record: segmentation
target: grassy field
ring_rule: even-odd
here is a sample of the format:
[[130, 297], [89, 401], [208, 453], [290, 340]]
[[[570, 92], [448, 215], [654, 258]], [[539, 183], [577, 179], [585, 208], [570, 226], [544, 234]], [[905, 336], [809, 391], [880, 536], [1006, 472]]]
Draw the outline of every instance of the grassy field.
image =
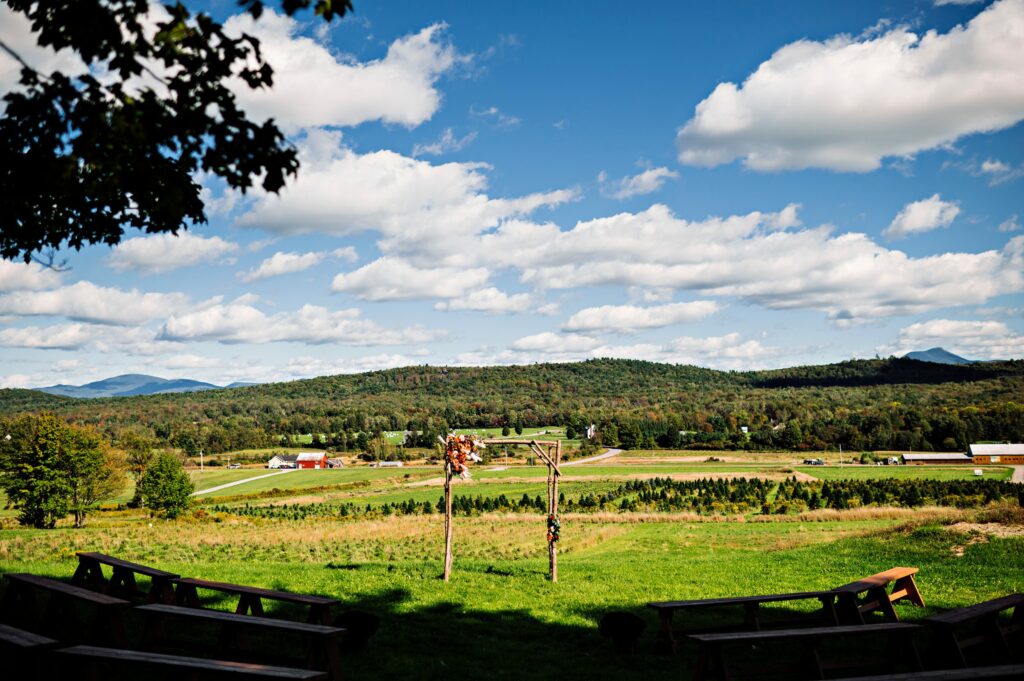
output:
[[[95, 513], [85, 529], [32, 530], [8, 526], [0, 532], [0, 572], [26, 571], [66, 578], [75, 570], [75, 550], [96, 550], [192, 576], [338, 597], [348, 608], [369, 611], [381, 617], [381, 628], [366, 650], [345, 654], [346, 678], [553, 678], [591, 681], [598, 678], [688, 679], [694, 660], [689, 647], [677, 658], [655, 654], [656, 617], [644, 606], [649, 601], [830, 588], [896, 565], [920, 567], [918, 582], [929, 609], [898, 605], [899, 616], [906, 620], [1024, 589], [1024, 512], [1010, 508], [971, 510], [947, 508], [829, 510], [786, 516], [702, 517], [681, 513], [618, 513], [566, 514], [562, 520], [558, 584], [548, 583], [544, 517], [538, 512], [495, 514], [455, 518], [455, 570], [450, 584], [440, 581], [443, 522], [439, 514], [382, 517], [270, 519], [216, 512], [214, 506], [281, 504], [435, 502], [443, 494], [438, 466], [294, 471], [197, 497], [198, 512], [176, 521], [152, 519], [139, 510]], [[603, 493], [634, 477], [667, 476], [757, 475], [778, 478], [797, 472], [824, 479], [922, 478], [974, 478], [971, 467], [790, 467], [774, 461], [709, 463], [650, 459], [642, 462], [566, 467], [561, 489], [565, 494]], [[457, 482], [456, 495], [544, 496], [545, 466], [516, 466], [497, 471], [476, 466], [473, 481]], [[637, 655], [621, 657], [596, 632], [601, 615], [613, 610], [633, 611], [648, 623]], [[266, 469], [216, 470], [192, 473], [199, 490], [268, 473]], [[984, 476], [1008, 477], [1009, 468], [989, 467]], [[213, 601], [211, 607], [233, 608], [231, 601]], [[768, 609], [767, 618], [793, 611]]]
[[853, 479], [857, 480], [890, 478], [905, 479], [924, 479], [947, 480], [973, 479], [980, 476], [975, 476], [973, 471], [977, 468], [983, 471], [982, 477], [999, 480], [1009, 480], [1012, 474], [1012, 469], [1007, 467], [989, 466], [984, 467], [962, 466], [941, 467], [935, 466], [797, 466], [796, 470], [822, 480]]
[[[0, 533], [0, 571], [29, 571], [67, 578], [74, 571], [74, 550], [95, 549], [189, 575], [336, 596], [350, 608], [368, 610], [383, 618], [381, 628], [367, 650], [346, 656], [347, 678], [524, 678], [541, 669], [544, 678], [584, 679], [644, 676], [653, 679], [685, 678], [693, 660], [689, 650], [677, 658], [654, 655], [655, 620], [644, 606], [647, 601], [828, 588], [900, 564], [920, 567], [919, 585], [930, 607], [926, 610], [898, 605], [901, 618], [910, 619], [1024, 588], [1023, 538], [964, 534], [942, 524], [963, 516], [963, 511], [926, 511], [855, 514], [834, 522], [687, 522], [664, 517], [661, 522], [587, 517], [566, 517], [560, 547], [560, 583], [547, 583], [543, 519], [534, 515], [458, 518], [455, 530], [456, 564], [451, 583], [440, 581], [441, 521], [437, 515], [362, 522], [223, 520], [145, 522], [129, 518], [101, 520], [86, 530], [13, 530]], [[596, 621], [609, 610], [626, 610], [642, 616], [649, 624], [638, 655], [619, 658], [596, 632]], [[453, 634], [459, 641], [454, 649], [446, 643]]]

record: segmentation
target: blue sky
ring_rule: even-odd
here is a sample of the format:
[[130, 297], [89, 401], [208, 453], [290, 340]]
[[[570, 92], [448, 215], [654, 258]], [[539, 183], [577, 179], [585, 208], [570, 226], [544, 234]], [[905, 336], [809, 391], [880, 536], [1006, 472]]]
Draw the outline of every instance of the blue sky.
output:
[[[71, 268], [61, 275], [14, 263], [0, 263], [0, 385], [18, 387], [81, 383], [128, 371], [227, 382], [281, 380], [414, 364], [501, 364], [625, 357], [734, 369], [774, 367], [894, 354], [938, 345], [975, 359], [1024, 357], [1024, 5], [1024, 0], [919, 2], [522, 3], [356, 2], [356, 15], [331, 25], [269, 13], [255, 23], [226, 1], [196, 4], [236, 30], [257, 34], [277, 75], [271, 93], [237, 92], [252, 117], [274, 116], [300, 151], [303, 169], [281, 196], [235, 195], [205, 177], [210, 222], [180, 237], [127, 235], [121, 246], [66, 253]], [[33, 50], [24, 26], [4, 8], [3, 33], [42, 68], [68, 67], [68, 57]], [[0, 91], [12, 87], [10, 63], [0, 61]]]

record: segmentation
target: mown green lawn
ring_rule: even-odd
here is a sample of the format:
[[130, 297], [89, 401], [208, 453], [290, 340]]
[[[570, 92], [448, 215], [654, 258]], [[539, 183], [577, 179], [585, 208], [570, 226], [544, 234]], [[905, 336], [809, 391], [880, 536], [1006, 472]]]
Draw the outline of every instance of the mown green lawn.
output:
[[[964, 605], [1024, 588], [1024, 537], [972, 541], [934, 521], [908, 526], [911, 515], [885, 520], [825, 522], [646, 522], [570, 519], [563, 524], [558, 585], [547, 582], [543, 519], [525, 514], [521, 517], [455, 518], [455, 570], [450, 584], [440, 581], [442, 533], [440, 516], [394, 518], [370, 521], [206, 521], [105, 522], [84, 530], [12, 530], [0, 534], [0, 571], [28, 571], [68, 578], [74, 569], [73, 551], [92, 548], [192, 576], [336, 596], [350, 608], [370, 611], [381, 617], [381, 627], [366, 650], [345, 656], [348, 679], [407, 678], [553, 678], [575, 680], [630, 678], [687, 679], [694, 658], [688, 648], [678, 658], [654, 654], [655, 617], [644, 605], [648, 601], [830, 588], [896, 565], [919, 566], [918, 583], [929, 609], [897, 606], [902, 619], [913, 620], [938, 610]], [[648, 622], [638, 655], [619, 657], [597, 633], [597, 620], [610, 610], [627, 610]]]
[[[886, 478], [950, 480], [973, 479], [979, 477], [1001, 480], [1009, 480], [1012, 474], [1012, 469], [1005, 467], [985, 467], [963, 466], [948, 467], [930, 466], [798, 466], [796, 470], [822, 480], [853, 479], [857, 480]], [[983, 470], [983, 476], [975, 476], [973, 471], [977, 468]]]

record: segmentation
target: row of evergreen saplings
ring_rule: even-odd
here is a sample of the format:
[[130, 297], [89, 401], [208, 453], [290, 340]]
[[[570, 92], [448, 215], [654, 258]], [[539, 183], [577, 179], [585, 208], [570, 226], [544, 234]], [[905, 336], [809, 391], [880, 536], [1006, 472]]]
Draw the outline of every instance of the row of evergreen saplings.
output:
[[[756, 478], [681, 480], [658, 478], [630, 481], [604, 493], [588, 493], [572, 496], [560, 495], [559, 509], [564, 513], [608, 511], [631, 512], [690, 512], [705, 515], [754, 513], [767, 514], [788, 514], [825, 508], [841, 510], [869, 506], [917, 507], [929, 504], [965, 508], [978, 507], [1018, 496], [1018, 487], [1008, 482], [992, 480], [949, 480], [902, 479], [819, 481], [802, 482], [793, 477], [778, 483]], [[229, 507], [213, 506], [215, 512], [272, 519], [303, 519], [307, 517], [346, 517], [432, 514], [444, 512], [444, 501], [442, 496], [437, 502], [408, 500], [380, 505], [345, 503], [340, 505], [316, 504]], [[531, 497], [526, 493], [516, 500], [503, 494], [496, 496], [456, 495], [453, 499], [453, 514], [464, 516], [493, 512], [546, 512], [546, 500], [539, 495]]]

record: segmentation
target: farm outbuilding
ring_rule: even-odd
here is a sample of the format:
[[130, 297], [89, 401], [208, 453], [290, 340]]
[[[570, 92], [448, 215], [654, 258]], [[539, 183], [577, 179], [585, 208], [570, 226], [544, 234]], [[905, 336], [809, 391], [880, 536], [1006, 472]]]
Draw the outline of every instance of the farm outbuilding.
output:
[[297, 455], [296, 467], [302, 469], [323, 469], [327, 468], [327, 456], [325, 452], [302, 452]]
[[344, 463], [341, 458], [328, 458], [326, 462], [328, 468], [344, 468]]
[[933, 464], [968, 464], [972, 463], [972, 459], [968, 455], [957, 453], [909, 453], [902, 455], [902, 463], [908, 465]]
[[296, 468], [296, 462], [299, 455], [293, 455], [279, 454], [274, 456], [268, 461], [267, 468], [272, 469], [287, 469]]
[[971, 444], [969, 448], [973, 463], [978, 464], [1024, 464], [1024, 444]]

